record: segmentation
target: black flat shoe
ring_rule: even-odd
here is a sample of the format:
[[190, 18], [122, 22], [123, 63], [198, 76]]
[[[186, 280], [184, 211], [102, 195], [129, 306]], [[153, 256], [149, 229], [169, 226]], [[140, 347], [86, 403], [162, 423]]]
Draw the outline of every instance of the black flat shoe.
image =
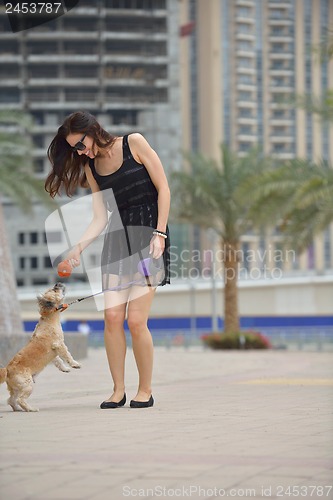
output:
[[116, 408], [124, 406], [126, 402], [126, 394], [124, 394], [124, 396], [119, 402], [105, 401], [101, 403], [100, 408], [103, 409]]
[[152, 407], [154, 403], [154, 400], [152, 395], [151, 395], [148, 401], [144, 401], [144, 402], [132, 400], [130, 402], [130, 407], [133, 408], [141, 408]]

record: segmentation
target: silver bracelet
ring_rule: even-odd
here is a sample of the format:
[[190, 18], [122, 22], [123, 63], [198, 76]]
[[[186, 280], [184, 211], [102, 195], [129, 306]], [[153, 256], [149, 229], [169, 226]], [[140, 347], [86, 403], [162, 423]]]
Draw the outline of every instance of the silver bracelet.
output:
[[164, 238], [165, 239], [167, 238], [167, 234], [159, 231], [158, 230], [154, 230], [153, 233], [153, 235], [160, 236]]

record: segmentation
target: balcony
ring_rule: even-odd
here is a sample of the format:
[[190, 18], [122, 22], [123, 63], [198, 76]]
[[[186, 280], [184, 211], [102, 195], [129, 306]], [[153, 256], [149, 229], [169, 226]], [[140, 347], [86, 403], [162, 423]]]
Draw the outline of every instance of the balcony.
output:
[[236, 0], [236, 6], [243, 7], [254, 7], [254, 1], [248, 0]]
[[103, 64], [111, 62], [112, 63], [134, 63], [147, 64], [147, 62], [154, 64], [168, 64], [168, 56], [164, 55], [158, 55], [150, 54], [142, 55], [144, 54], [132, 55], [134, 54], [127, 55], [125, 54], [121, 55], [114, 54], [112, 55], [106, 55], [102, 56], [101, 61]]
[[273, 77], [274, 76], [292, 76], [294, 73], [294, 71], [292, 67], [288, 68], [280, 67], [282, 68], [270, 68], [269, 71], [269, 75]]
[[26, 103], [30, 111], [36, 110], [40, 110], [45, 111], [43, 110], [56, 111], [63, 110], [69, 112], [80, 107], [85, 109], [90, 107], [92, 109], [96, 109], [97, 104], [95, 99], [92, 101], [86, 101], [66, 102], [62, 99], [47, 101], [48, 100], [42, 101], [36, 101], [28, 99], [27, 98]]
[[294, 143], [294, 137], [292, 137], [289, 135], [284, 135], [280, 133], [271, 133], [270, 136], [271, 143]]
[[273, 93], [289, 93], [294, 91], [295, 90], [294, 86], [285, 84], [287, 85], [280, 85], [278, 86], [274, 85], [270, 85], [269, 88], [270, 92]]
[[237, 49], [236, 51], [236, 55], [239, 57], [248, 57], [252, 58], [256, 57], [255, 48], [247, 50], [243, 49]]
[[290, 103], [279, 102], [275, 101], [271, 101], [269, 104], [270, 109], [290, 109]]
[[279, 59], [283, 60], [288, 59], [292, 59], [294, 58], [294, 54], [292, 53], [284, 52], [280, 51], [282, 52], [270, 52], [269, 54], [269, 58], [272, 59]]
[[67, 19], [71, 17], [76, 19], [77, 18], [81, 16], [90, 16], [88, 17], [97, 16], [98, 14], [98, 8], [96, 7], [92, 7], [82, 6], [81, 8], [79, 4], [75, 9], [75, 11], [71, 10], [66, 13], [66, 17]]
[[291, 118], [286, 118], [288, 117], [282, 118], [274, 118], [274, 117], [269, 120], [269, 121], [271, 125], [277, 126], [281, 125], [280, 126], [286, 125], [289, 126], [293, 124], [294, 124], [294, 120]]
[[23, 56], [10, 53], [1, 53], [0, 56], [0, 63], [22, 63], [23, 61]]
[[257, 107], [257, 103], [254, 97], [252, 100], [242, 100], [241, 98], [237, 100], [236, 103], [239, 108], [249, 108], [256, 109]]
[[272, 150], [270, 154], [275, 158], [281, 159], [283, 160], [287, 160], [295, 158], [295, 156], [296, 156], [294, 152], [290, 151], [276, 152]]
[[101, 32], [101, 40], [140, 40], [144, 40], [144, 41], [148, 40], [152, 42], [157, 41], [166, 41], [168, 38], [168, 33], [144, 32], [146, 31], [140, 32], [125, 32], [111, 31]]
[[122, 86], [123, 88], [128, 87], [138, 87], [142, 88], [143, 87], [162, 88], [168, 86], [168, 80], [158, 79], [149, 80], [149, 83], [147, 83], [147, 78], [140, 79], [126, 78], [107, 78], [103, 80], [105, 85], [109, 88]]
[[28, 30], [26, 36], [27, 40], [55, 40], [74, 39], [78, 39], [82, 40], [83, 37], [85, 41], [88, 40], [99, 40], [99, 33], [96, 31], [83, 32], [78, 30], [71, 29], [67, 30], [63, 29], [63, 30], [60, 29], [56, 31], [40, 31]]
[[121, 102], [121, 104], [118, 103], [120, 102], [112, 102], [108, 101], [110, 102], [103, 102], [101, 106], [101, 111], [118, 110], [121, 105], [121, 109], [126, 110], [143, 110], [149, 108], [151, 108], [151, 103], [125, 102]]
[[255, 35], [249, 32], [243, 32], [237, 31], [235, 36], [236, 40], [244, 40], [255, 41]]
[[240, 91], [253, 91], [257, 89], [257, 85], [254, 83], [253, 82], [251, 83], [237, 82], [236, 89]]
[[95, 54], [96, 55], [88, 55], [66, 54], [39, 54], [37, 55], [29, 55], [26, 60], [30, 63], [40, 63], [42, 62], [49, 63], [99, 63], [99, 56]]
[[[168, 14], [167, 10], [162, 8], [152, 10], [134, 9], [128, 10], [130, 9], [123, 9], [117, 8], [117, 15], [122, 16], [128, 16], [130, 11], [131, 17], [144, 18], [158, 18], [162, 17], [165, 18]], [[110, 8], [106, 7], [101, 9], [101, 15], [102, 17], [110, 15], [115, 16], [115, 9], [110, 7]], [[76, 8], [75, 11], [76, 13]]]
[[274, 42], [281, 43], [285, 42], [289, 43], [293, 41], [294, 39], [292, 36], [288, 35], [269, 35], [269, 38], [270, 42]]
[[47, 124], [39, 125], [35, 124], [32, 128], [32, 133], [35, 134], [56, 134], [58, 127], [58, 125], [53, 125]]
[[237, 134], [237, 137], [238, 141], [243, 142], [250, 142], [254, 143], [258, 141], [258, 137], [255, 133], [249, 134], [243, 134], [239, 133], [241, 134]]
[[254, 125], [257, 123], [257, 119], [255, 117], [251, 116], [238, 116], [237, 119], [237, 123], [241, 125], [243, 124], [246, 125]]
[[84, 87], [90, 87], [92, 86], [97, 87], [99, 84], [99, 78], [70, 78], [62, 77], [60, 78], [46, 77], [43, 78], [32, 78], [28, 79], [27, 86], [32, 87], [44, 87], [45, 85], [50, 86], [60, 87], [67, 86], [72, 86], [81, 88]]
[[294, 21], [290, 18], [282, 18], [272, 17], [270, 16], [268, 20], [268, 24], [272, 26], [292, 26], [293, 22]]
[[249, 24], [253, 25], [255, 23], [255, 19], [254, 18], [249, 16], [245, 16], [241, 14], [237, 14], [236, 12], [235, 19], [236, 23], [242, 23]]
[[268, 8], [272, 8], [277, 9], [277, 8], [286, 9], [290, 9], [291, 5], [289, 2], [281, 0], [270, 0], [268, 3]]
[[[236, 69], [237, 74], [248, 75], [255, 75], [256, 73], [256, 68], [252, 66], [249, 66], [237, 65], [237, 71]], [[251, 79], [250, 78], [249, 82], [244, 81], [244, 83], [253, 83], [253, 80]], [[238, 81], [240, 81], [239, 79]]]

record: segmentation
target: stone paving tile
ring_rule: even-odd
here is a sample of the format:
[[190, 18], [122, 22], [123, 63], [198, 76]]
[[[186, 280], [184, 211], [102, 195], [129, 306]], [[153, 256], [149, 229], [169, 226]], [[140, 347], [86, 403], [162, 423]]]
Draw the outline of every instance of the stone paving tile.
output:
[[[31, 402], [42, 410], [35, 414], [13, 413], [6, 405], [7, 393], [2, 385], [0, 395], [1, 438], [0, 447], [0, 497], [12, 500], [117, 500], [123, 498], [122, 488], [125, 484], [153, 486], [163, 484], [169, 487], [186, 484], [219, 485], [227, 488], [235, 486], [247, 488], [301, 482], [305, 485], [316, 477], [323, 482], [330, 481], [333, 462], [333, 397], [332, 386], [238, 383], [257, 379], [292, 378], [333, 379], [333, 353], [275, 352], [218, 352], [196, 349], [156, 349], [154, 393], [156, 404], [152, 409], [134, 411], [127, 406], [114, 411], [100, 410], [98, 405], [112, 391], [104, 350], [91, 350], [80, 371], [63, 374], [50, 366], [38, 377]], [[133, 356], [130, 351], [126, 364], [128, 383], [126, 390], [129, 399], [135, 394], [136, 372]], [[44, 487], [46, 477], [51, 487]], [[259, 489], [255, 494], [261, 499]]]

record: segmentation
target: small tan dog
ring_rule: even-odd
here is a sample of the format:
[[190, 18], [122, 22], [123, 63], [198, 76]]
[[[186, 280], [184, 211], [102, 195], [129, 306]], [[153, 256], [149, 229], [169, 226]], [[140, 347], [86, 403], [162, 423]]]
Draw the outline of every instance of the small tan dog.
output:
[[42, 295], [37, 298], [39, 305], [40, 318], [38, 323], [28, 344], [17, 353], [9, 363], [6, 368], [0, 368], [0, 384], [6, 381], [10, 395], [8, 403], [14, 411], [39, 411], [30, 406], [26, 400], [31, 394], [33, 389], [34, 377], [40, 372], [52, 361], [59, 370], [65, 372], [69, 372], [70, 368], [65, 365], [62, 360], [66, 361], [72, 368], [80, 368], [80, 364], [73, 359], [64, 342], [64, 336], [60, 321], [60, 315], [65, 294], [65, 286], [61, 283], [56, 283], [54, 287], [48, 290]]

